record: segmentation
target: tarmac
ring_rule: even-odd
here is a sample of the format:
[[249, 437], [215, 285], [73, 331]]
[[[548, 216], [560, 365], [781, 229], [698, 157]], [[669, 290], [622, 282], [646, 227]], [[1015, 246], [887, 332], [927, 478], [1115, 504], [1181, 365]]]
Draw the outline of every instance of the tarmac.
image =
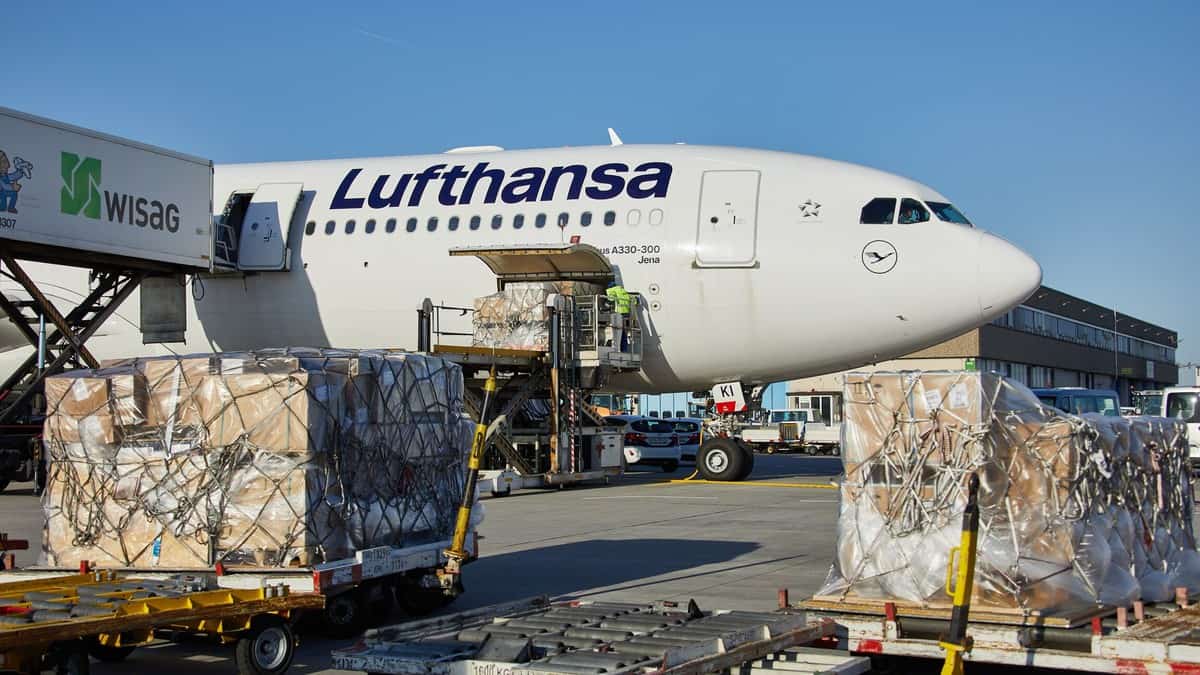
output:
[[[485, 499], [480, 558], [464, 570], [466, 592], [445, 613], [540, 595], [633, 602], [694, 599], [704, 609], [774, 610], [778, 589], [788, 587], [794, 601], [816, 592], [826, 577], [833, 554], [839, 500], [833, 482], [841, 471], [840, 458], [759, 454], [751, 480], [734, 484], [683, 480], [693, 469], [685, 466], [674, 474], [635, 470], [608, 486], [578, 486], [561, 490], [524, 490], [507, 497]], [[93, 663], [92, 673], [170, 672], [176, 675], [228, 673], [234, 668], [232, 648], [204, 641], [164, 642], [138, 649], [122, 664]], [[27, 485], [15, 484], [0, 495], [0, 529], [15, 538], [28, 538], [35, 550], [16, 554], [18, 566], [34, 563], [43, 521], [39, 504]], [[351, 643], [301, 633], [301, 645], [290, 673], [341, 673], [329, 668], [331, 649]]]

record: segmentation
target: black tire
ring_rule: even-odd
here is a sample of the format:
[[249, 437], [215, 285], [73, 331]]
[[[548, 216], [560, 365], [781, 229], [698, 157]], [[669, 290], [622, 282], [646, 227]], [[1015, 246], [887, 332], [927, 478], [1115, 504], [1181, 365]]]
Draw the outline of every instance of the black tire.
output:
[[364, 596], [362, 602], [366, 610], [366, 618], [369, 626], [376, 626], [381, 625], [389, 619], [394, 607], [395, 597], [394, 590], [390, 584], [380, 582], [361, 587], [359, 592]]
[[10, 482], [10, 480], [6, 478], [2, 478], [4, 479], [0, 479], [0, 492], [2, 492], [6, 489]]
[[117, 647], [102, 645], [93, 638], [88, 641], [87, 648], [88, 654], [101, 662], [112, 663], [124, 661], [137, 648], [134, 646], [125, 646]]
[[755, 456], [751, 448], [747, 446], [742, 446], [744, 462], [735, 480], [740, 481], [747, 479], [752, 473], [755, 463]]
[[263, 615], [256, 618], [250, 631], [238, 640], [235, 650], [235, 662], [239, 675], [274, 675], [286, 672], [294, 659], [296, 643], [294, 634], [288, 622], [276, 615]]
[[741, 445], [730, 439], [716, 438], [705, 441], [700, 450], [697, 457], [697, 470], [705, 479], [715, 481], [733, 481], [740, 480], [740, 476], [747, 461], [747, 454], [752, 458], [752, 453], [745, 452]]
[[396, 588], [396, 602], [407, 615], [415, 617], [426, 616], [448, 604], [452, 599], [438, 589], [427, 589], [411, 584], [402, 584]]
[[340, 638], [347, 638], [356, 636], [364, 630], [366, 624], [368, 611], [363, 602], [363, 594], [359, 593], [356, 589], [326, 598], [325, 606], [322, 617], [325, 630], [331, 637]]
[[677, 470], [679, 466], [679, 462], [674, 460], [668, 460], [663, 464], [662, 468], [663, 472], [669, 473], [673, 473]]
[[765, 453], [768, 454], [775, 454], [777, 451], [776, 446], [772, 445], [768, 445], [766, 448]]

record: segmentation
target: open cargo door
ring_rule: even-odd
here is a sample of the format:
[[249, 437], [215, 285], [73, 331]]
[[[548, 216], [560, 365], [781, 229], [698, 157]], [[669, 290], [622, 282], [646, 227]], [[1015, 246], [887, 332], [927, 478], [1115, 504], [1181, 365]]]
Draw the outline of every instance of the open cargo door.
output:
[[237, 258], [237, 269], [249, 271], [272, 271], [289, 269], [290, 261], [288, 243], [291, 222], [301, 195], [303, 185], [299, 183], [270, 183], [261, 185], [256, 189], [247, 206], [240, 230]]
[[474, 256], [484, 262], [497, 277], [502, 288], [506, 283], [529, 281], [575, 280], [605, 285], [614, 279], [614, 271], [609, 261], [595, 246], [573, 243], [468, 247], [458, 247], [450, 249], [450, 256]]

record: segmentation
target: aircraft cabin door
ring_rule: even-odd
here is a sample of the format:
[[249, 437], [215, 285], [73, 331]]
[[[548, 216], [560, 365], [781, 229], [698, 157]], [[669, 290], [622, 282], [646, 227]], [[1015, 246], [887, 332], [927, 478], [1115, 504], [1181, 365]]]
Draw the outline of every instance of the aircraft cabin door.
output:
[[258, 186], [250, 200], [241, 223], [236, 265], [240, 270], [263, 271], [286, 270], [291, 265], [288, 245], [291, 222], [302, 193], [303, 184], [299, 183], [271, 183]]
[[757, 206], [760, 172], [749, 170], [718, 170], [704, 172], [702, 179], [699, 217], [696, 246], [696, 265], [702, 267], [748, 267], [756, 264]]

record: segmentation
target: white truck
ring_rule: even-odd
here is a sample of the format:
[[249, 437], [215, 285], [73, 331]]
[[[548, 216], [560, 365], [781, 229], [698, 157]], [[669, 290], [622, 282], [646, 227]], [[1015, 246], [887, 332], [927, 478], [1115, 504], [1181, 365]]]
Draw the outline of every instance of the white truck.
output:
[[808, 412], [801, 410], [771, 410], [763, 421], [749, 425], [741, 429], [739, 433], [740, 439], [751, 446], [757, 451], [769, 454], [785, 451], [801, 451], [805, 445], [805, 437]]
[[1157, 413], [1147, 410], [1142, 411], [1148, 414], [1158, 414], [1165, 417], [1185, 422], [1187, 427], [1189, 450], [1193, 470], [1200, 468], [1200, 408], [1197, 404], [1200, 397], [1200, 387], [1190, 386], [1164, 388], [1161, 394], [1160, 408]]
[[213, 246], [211, 206], [212, 161], [194, 157], [0, 107], [0, 208], [0, 239], [12, 254], [60, 246], [64, 255], [89, 253], [94, 261], [108, 258], [158, 263], [190, 269], [210, 270]]

